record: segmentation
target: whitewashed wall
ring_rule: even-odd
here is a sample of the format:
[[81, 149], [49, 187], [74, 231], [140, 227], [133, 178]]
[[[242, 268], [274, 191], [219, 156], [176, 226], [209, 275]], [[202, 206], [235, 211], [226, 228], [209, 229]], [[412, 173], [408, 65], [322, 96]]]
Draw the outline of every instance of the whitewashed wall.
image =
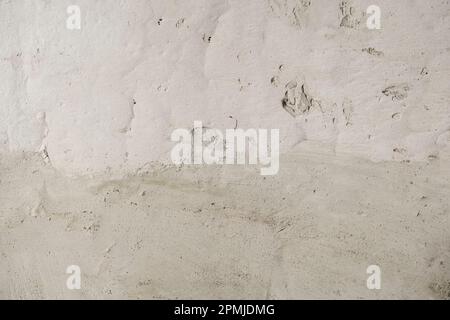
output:
[[[363, 1], [209, 0], [158, 1], [138, 0], [60, 0], [1, 0], [0, 5], [0, 152], [46, 150], [53, 166], [69, 175], [106, 172], [129, 173], [151, 161], [169, 161], [170, 135], [175, 128], [192, 126], [195, 119], [210, 127], [233, 128], [237, 119], [240, 128], [277, 128], [281, 130], [283, 152], [294, 152], [306, 144], [318, 144], [373, 160], [424, 161], [449, 155], [450, 123], [450, 17], [448, 4], [444, 1], [380, 0]], [[304, 85], [305, 95], [314, 101], [309, 110], [295, 118], [281, 107], [287, 84], [293, 81], [299, 85], [292, 95], [301, 95], [300, 87]], [[368, 30], [366, 10], [371, 3], [381, 7], [381, 30]], [[81, 10], [81, 30], [67, 30], [68, 5], [78, 5]]]

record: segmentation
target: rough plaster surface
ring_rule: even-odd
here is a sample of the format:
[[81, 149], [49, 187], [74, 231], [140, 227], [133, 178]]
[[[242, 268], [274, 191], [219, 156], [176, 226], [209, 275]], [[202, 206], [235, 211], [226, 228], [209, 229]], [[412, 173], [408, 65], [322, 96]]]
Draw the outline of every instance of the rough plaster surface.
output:
[[[0, 0], [0, 298], [436, 298], [450, 298], [450, 200], [450, 5], [448, 1], [405, 1], [255, 0], [113, 1]], [[191, 128], [196, 119], [213, 128], [280, 128], [281, 158], [279, 175], [263, 178], [253, 166], [199, 167], [175, 167], [170, 163], [171, 133], [176, 128]], [[69, 291], [65, 286], [67, 265], [78, 264], [83, 270], [83, 290]], [[367, 290], [365, 269], [374, 263], [382, 268], [382, 290]], [[373, 3], [382, 9], [382, 30], [367, 30], [365, 10]], [[67, 6], [74, 4], [81, 7], [82, 28], [73, 31], [66, 29]]]

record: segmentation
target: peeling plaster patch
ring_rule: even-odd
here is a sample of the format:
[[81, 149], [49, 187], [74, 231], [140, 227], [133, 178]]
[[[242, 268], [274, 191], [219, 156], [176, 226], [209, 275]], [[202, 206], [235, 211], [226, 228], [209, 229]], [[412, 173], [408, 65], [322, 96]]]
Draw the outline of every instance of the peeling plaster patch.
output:
[[394, 85], [388, 87], [381, 92], [386, 96], [391, 97], [393, 101], [398, 101], [406, 99], [408, 97], [408, 93], [410, 89], [409, 85], [405, 83], [402, 84]]
[[439, 297], [437, 298], [443, 299], [450, 300], [450, 281], [442, 281], [440, 282], [434, 282], [429, 285], [429, 287], [433, 293], [434, 293]]
[[362, 51], [374, 56], [378, 56], [379, 57], [384, 56], [384, 53], [381, 51], [376, 50], [375, 48], [370, 47], [368, 48], [363, 48]]
[[290, 81], [285, 87], [286, 89], [285, 96], [282, 101], [282, 106], [291, 116], [295, 118], [308, 113], [313, 105], [313, 98], [310, 97], [306, 91], [304, 84], [300, 85], [295, 81]]
[[352, 5], [352, 1], [344, 0], [346, 1], [342, 1], [339, 7], [340, 9], [340, 14], [341, 18], [340, 27], [343, 27], [353, 29], [357, 29], [360, 24], [361, 20], [356, 15], [354, 6]]

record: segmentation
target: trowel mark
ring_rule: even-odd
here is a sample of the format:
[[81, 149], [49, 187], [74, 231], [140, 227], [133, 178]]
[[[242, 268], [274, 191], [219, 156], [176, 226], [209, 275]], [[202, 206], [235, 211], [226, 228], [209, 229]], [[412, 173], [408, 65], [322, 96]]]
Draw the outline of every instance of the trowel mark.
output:
[[183, 18], [179, 19], [176, 23], [176, 28], [180, 28], [184, 23], [185, 22], [185, 18]]
[[2, 147], [4, 148], [8, 148], [9, 146], [9, 137], [7, 132], [5, 130], [4, 132], [0, 132], [0, 149], [1, 151]]
[[305, 25], [306, 14], [308, 10], [311, 5], [311, 0], [269, 0], [269, 6], [272, 12], [277, 16], [281, 18], [284, 16], [288, 19], [291, 24], [296, 26], [301, 27]]
[[342, 109], [346, 122], [346, 126], [348, 126], [352, 124], [351, 121], [352, 115], [354, 111], [352, 101], [346, 98], [343, 103], [342, 105]]
[[129, 106], [130, 106], [130, 114], [127, 125], [119, 131], [122, 133], [126, 133], [132, 130], [132, 122], [134, 121], [135, 117], [135, 107], [137, 103], [135, 99], [132, 99]]
[[46, 143], [46, 140], [48, 136], [49, 131], [49, 127], [47, 121], [45, 112], [41, 112], [37, 115], [37, 119], [42, 123], [42, 135], [41, 144], [39, 150], [41, 153], [43, 158], [46, 163], [51, 164], [51, 162]]

